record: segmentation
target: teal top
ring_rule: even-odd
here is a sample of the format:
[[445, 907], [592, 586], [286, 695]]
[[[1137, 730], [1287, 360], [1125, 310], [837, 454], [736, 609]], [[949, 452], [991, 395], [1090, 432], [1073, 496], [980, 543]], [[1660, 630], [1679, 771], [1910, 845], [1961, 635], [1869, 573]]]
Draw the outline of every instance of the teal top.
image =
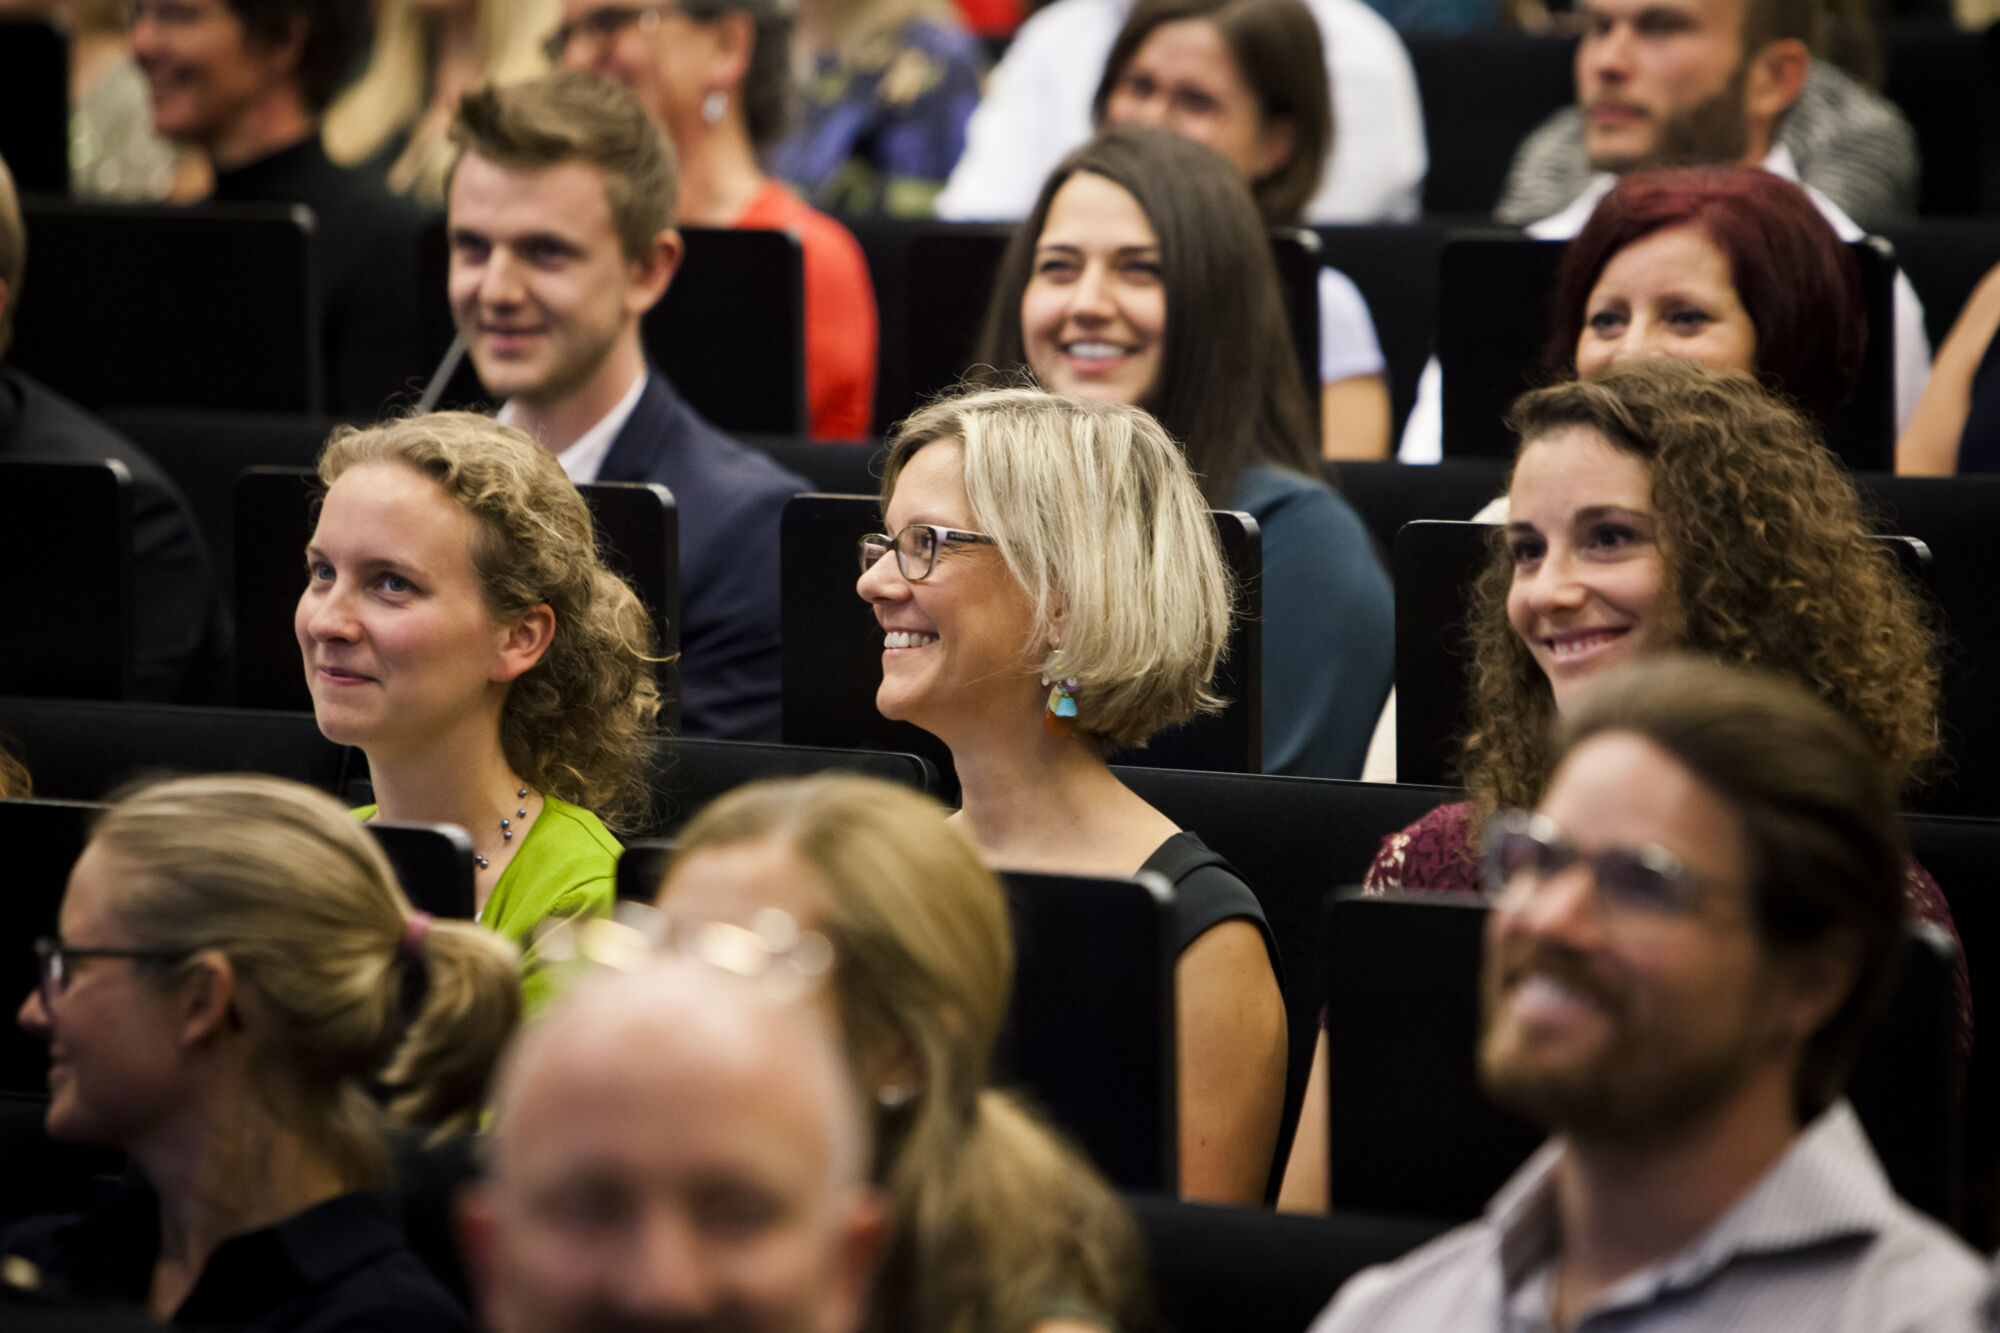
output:
[[[623, 847], [592, 812], [548, 795], [543, 808], [499, 877], [477, 920], [525, 949], [532, 929], [547, 917], [609, 916], [615, 901], [616, 867]], [[554, 979], [547, 971], [530, 970], [523, 984], [527, 1009], [536, 1010], [552, 996]], [[379, 807], [370, 804], [352, 811], [358, 819], [372, 819]]]

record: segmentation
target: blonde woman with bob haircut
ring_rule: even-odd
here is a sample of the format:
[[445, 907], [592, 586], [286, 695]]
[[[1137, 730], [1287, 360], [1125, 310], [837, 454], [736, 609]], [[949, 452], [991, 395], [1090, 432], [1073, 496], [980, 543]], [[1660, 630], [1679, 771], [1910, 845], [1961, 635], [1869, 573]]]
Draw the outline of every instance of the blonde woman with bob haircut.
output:
[[378, 804], [355, 811], [360, 817], [454, 823], [469, 831], [476, 851], [478, 920], [520, 944], [542, 918], [608, 911], [620, 845], [610, 831], [636, 816], [646, 799], [642, 766], [658, 703], [650, 622], [636, 595], [599, 557], [589, 509], [554, 457], [519, 431], [471, 413], [437, 413], [334, 434], [320, 457], [321, 502], [295, 625], [320, 729], [331, 739], [365, 751]]
[[[102, 816], [70, 876], [55, 935], [36, 942], [40, 981], [19, 1009], [21, 1027], [51, 1043], [47, 1129], [55, 1140], [111, 1146], [130, 1154], [136, 1167], [107, 1201], [85, 1217], [30, 1219], [3, 1243], [79, 1300], [141, 1306], [156, 1320], [208, 1328], [291, 1328], [311, 1311], [311, 1328], [470, 1329], [470, 1320], [402, 1242], [383, 1122], [463, 1129], [479, 1109], [492, 1066], [520, 1014], [513, 948], [487, 931], [414, 912], [376, 842], [335, 799], [292, 781], [232, 773], [168, 781], [127, 795]], [[386, 1118], [369, 1089], [388, 1091]]]
[[955, 820], [989, 865], [1015, 870], [1119, 876], [1155, 869], [1177, 886], [1180, 933], [1177, 975], [1182, 1193], [1227, 1202], [1261, 1199], [1276, 1134], [1284, 1081], [1285, 1026], [1269, 929], [1255, 896], [1223, 860], [1120, 784], [1104, 757], [1217, 706], [1207, 686], [1226, 642], [1231, 594], [1211, 519], [1182, 453], [1155, 420], [1139, 408], [1016, 388], [979, 391], [937, 402], [906, 419], [894, 438], [881, 491], [886, 533], [863, 540], [859, 589], [886, 633], [877, 709], [933, 733], [950, 748], [964, 798]]
[[369, 61], [359, 79], [330, 106], [321, 133], [329, 156], [340, 164], [378, 171], [392, 192], [412, 195], [428, 206], [442, 206], [445, 176], [454, 156], [448, 133], [462, 94], [481, 84], [505, 85], [538, 77], [549, 70], [542, 44], [561, 19], [561, 0], [379, 0]]
[[1142, 1251], [1136, 1229], [1112, 1191], [1084, 1158], [1009, 1094], [988, 1087], [991, 1052], [1007, 1014], [1014, 954], [1006, 902], [999, 884], [933, 801], [897, 786], [858, 776], [753, 783], [716, 800], [682, 831], [658, 904], [671, 923], [747, 923], [774, 907], [834, 945], [833, 983], [822, 992], [843, 1032], [853, 1078], [873, 1117], [875, 1180], [890, 1204], [889, 1230], [870, 1305], [869, 1329], [980, 1333], [1131, 1328], [1142, 1320]]

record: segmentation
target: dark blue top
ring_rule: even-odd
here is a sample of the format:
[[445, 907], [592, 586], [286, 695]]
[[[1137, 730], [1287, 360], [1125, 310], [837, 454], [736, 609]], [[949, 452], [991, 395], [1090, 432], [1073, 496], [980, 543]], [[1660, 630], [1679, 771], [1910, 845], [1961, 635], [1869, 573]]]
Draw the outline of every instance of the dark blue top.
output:
[[[227, 1333], [472, 1333], [472, 1319], [406, 1246], [393, 1197], [385, 1191], [364, 1191], [340, 1195], [265, 1228], [232, 1236], [216, 1248], [170, 1322], [173, 1327]], [[43, 1291], [81, 1303], [145, 1305], [159, 1251], [157, 1195], [135, 1167], [101, 1205], [88, 1214], [28, 1219], [0, 1239], [0, 1252], [27, 1258], [39, 1268]]]
[[1365, 527], [1348, 503], [1319, 481], [1273, 465], [1253, 465], [1243, 470], [1225, 507], [1252, 513], [1261, 528], [1263, 569], [1262, 755], [1266, 773], [1350, 779], [1359, 777], [1374, 727], [1394, 677], [1394, 624], [1392, 587]]
[[762, 453], [730, 439], [680, 398], [664, 375], [653, 369], [636, 407], [610, 448], [596, 479], [608, 482], [646, 482], [664, 485], [674, 496], [677, 508], [681, 621], [679, 674], [683, 733], [693, 737], [777, 742], [780, 738], [779, 533], [783, 505], [792, 495], [813, 490], [811, 484]]

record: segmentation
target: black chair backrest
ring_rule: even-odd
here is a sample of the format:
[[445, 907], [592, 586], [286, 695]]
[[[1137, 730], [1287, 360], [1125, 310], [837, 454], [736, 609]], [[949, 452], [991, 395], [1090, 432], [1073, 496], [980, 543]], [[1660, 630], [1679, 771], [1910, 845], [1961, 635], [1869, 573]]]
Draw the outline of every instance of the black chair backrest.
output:
[[[786, 505], [781, 527], [782, 735], [789, 744], [904, 751], [928, 758], [945, 777], [945, 793], [954, 798], [957, 788], [948, 752], [936, 739], [908, 724], [882, 719], [873, 706], [880, 679], [881, 630], [868, 605], [855, 594], [858, 541], [882, 525], [875, 498], [816, 494], [793, 497]], [[1255, 520], [1246, 514], [1213, 511], [1225, 559], [1242, 592], [1225, 659], [1212, 686], [1227, 703], [1222, 713], [1200, 719], [1156, 737], [1147, 747], [1117, 761], [1155, 766], [1256, 772], [1261, 764], [1261, 539]]]
[[1384, 840], [1438, 805], [1463, 798], [1457, 789], [1307, 778], [1122, 767], [1114, 770], [1122, 782], [1175, 823], [1194, 832], [1230, 862], [1256, 894], [1272, 930], [1283, 965], [1281, 983], [1288, 1025], [1288, 1074], [1276, 1165], [1281, 1172], [1303, 1094], [1320, 1012], [1327, 993], [1321, 942], [1325, 896], [1330, 887], [1360, 881]]
[[1949, 21], [1884, 23], [1880, 26], [1885, 94], [1909, 120], [1915, 132], [1922, 169], [1917, 211], [1924, 216], [2000, 213], [2000, 27], [1988, 22], [1983, 30], [1964, 31]]
[[674, 849], [674, 841], [670, 838], [635, 838], [627, 841], [618, 860], [615, 884], [616, 897], [621, 901], [632, 901], [651, 905], [656, 898]]
[[1178, 1158], [1174, 997], [1176, 930], [1173, 890], [1163, 877], [1148, 872], [1129, 880], [1003, 872], [1015, 934], [1016, 968], [1011, 1011], [995, 1054], [995, 1083], [1021, 1089], [1082, 1147], [1111, 1182], [1123, 1189], [1175, 1190]]
[[1459, 34], [1418, 34], [1405, 37], [1417, 78], [1430, 154], [1423, 203], [1425, 213], [1489, 214], [1496, 204], [1519, 142], [1550, 114], [1575, 100], [1573, 66], [1574, 38], [1497, 33]]
[[136, 703], [0, 696], [0, 742], [27, 765], [39, 794], [57, 799], [102, 800], [125, 784], [152, 774], [245, 771], [285, 777], [337, 794], [364, 769], [357, 752], [324, 739], [311, 714]]
[[107, 423], [139, 445], [180, 488], [198, 521], [216, 569], [226, 571], [233, 569], [234, 528], [232, 514], [237, 477], [255, 465], [310, 469], [336, 423], [331, 418], [267, 414], [208, 412], [167, 409], [120, 409], [103, 414]]
[[[641, 337], [648, 356], [696, 411], [725, 430], [803, 436], [809, 425], [805, 381], [804, 287], [802, 254], [798, 238], [784, 231], [684, 226], [685, 256], [664, 297], [641, 318]], [[431, 219], [420, 236], [422, 281], [438, 294], [425, 308], [430, 323], [424, 338], [441, 352], [452, 343], [454, 328], [446, 294], [449, 270], [448, 236], [444, 217]], [[491, 401], [468, 358], [460, 363], [438, 399], [440, 406], [474, 407]]]
[[0, 21], [0, 161], [6, 161], [19, 193], [63, 196], [69, 192], [69, 44], [62, 31], [45, 22]]
[[1390, 1262], [1435, 1237], [1442, 1228], [1416, 1220], [1351, 1215], [1303, 1216], [1259, 1208], [1220, 1206], [1136, 1193], [1123, 1199], [1145, 1238], [1160, 1325], [1180, 1333], [1239, 1333], [1243, 1330], [1294, 1330], [1307, 1328], [1348, 1278], [1369, 1266]]
[[814, 489], [823, 493], [873, 495], [878, 489], [887, 452], [883, 447], [833, 444], [794, 437], [764, 435], [760, 436], [739, 436], [740, 441], [769, 455], [784, 468], [806, 478]]
[[[1392, 565], [1396, 594], [1397, 769], [1398, 780], [1443, 784], [1456, 780], [1461, 744], [1469, 719], [1470, 644], [1467, 630], [1471, 588], [1487, 559], [1494, 524], [1420, 519], [1405, 526], [1396, 537]], [[1925, 588], [1935, 587], [1936, 573], [1927, 543], [1906, 535], [1886, 535], [1876, 538], [1888, 546], [1911, 581]]]
[[1392, 409], [1392, 438], [1399, 438], [1414, 400], [1419, 376], [1433, 349], [1437, 303], [1438, 258], [1451, 229], [1434, 221], [1367, 226], [1329, 226], [1316, 228], [1325, 261], [1355, 283], [1367, 302], [1386, 365]]
[[673, 834], [711, 800], [745, 783], [764, 779], [802, 777], [831, 771], [860, 774], [934, 794], [939, 788], [938, 770], [924, 758], [911, 753], [679, 737], [663, 734], [655, 740], [649, 779], [654, 809], [645, 829], [652, 834]]
[[[1492, 1105], [1476, 1081], [1484, 901], [1457, 895], [1405, 894], [1369, 897], [1339, 892], [1329, 904], [1327, 940], [1329, 1075], [1329, 1198], [1334, 1206], [1456, 1220], [1472, 1217], [1539, 1140], [1541, 1132]], [[1941, 932], [1921, 927], [1911, 934], [1896, 995], [1871, 1028], [1848, 1091], [1900, 1195], [1949, 1224], [1958, 1221], [1957, 1127], [1950, 1054], [1956, 1036], [1951, 996], [1953, 949]]]
[[[311, 470], [256, 466], [238, 476], [233, 507], [238, 702], [249, 707], [308, 711], [312, 708], [293, 627], [294, 612], [304, 586], [303, 551], [312, 534], [318, 483]], [[663, 486], [634, 483], [592, 483], [578, 487], [591, 508], [606, 563], [632, 585], [651, 614], [664, 658], [678, 650], [679, 605], [677, 515], [673, 500]], [[670, 728], [679, 725], [678, 675], [671, 661], [663, 661], [655, 671], [662, 692], [661, 725]]]
[[[1446, 457], [1512, 458], [1517, 442], [1504, 426], [1505, 411], [1518, 395], [1550, 378], [1542, 369], [1542, 354], [1551, 332], [1551, 310], [1556, 275], [1565, 243], [1506, 235], [1465, 234], [1446, 243], [1441, 260], [1437, 346], [1443, 377], [1443, 449]], [[1859, 265], [1870, 333], [1862, 372], [1853, 400], [1827, 424], [1828, 445], [1855, 470], [1891, 467], [1895, 434], [1893, 302], [1894, 261], [1865, 240], [1851, 246]]]
[[[1904, 272], [1924, 307], [1926, 328], [1934, 351], [1941, 345], [1975, 287], [2000, 256], [2000, 217], [1943, 219], [1927, 218], [1917, 225], [1882, 229], [1881, 238], [1892, 246], [1898, 267]], [[1995, 164], [1996, 211], [2000, 211], [2000, 163]], [[1996, 54], [2000, 54], [2000, 34], [1994, 40]], [[1996, 141], [2000, 141], [2000, 126], [1996, 126]], [[2000, 105], [2000, 93], [1993, 100]]]
[[[39, 936], [56, 934], [58, 913], [71, 867], [86, 845], [90, 824], [101, 807], [93, 803], [45, 800], [0, 800], [0, 837], [9, 849], [8, 885], [0, 897], [0, 992], [17, 1005], [38, 983], [38, 966], [30, 944]], [[46, 1095], [48, 1062], [45, 1044], [10, 1022], [0, 1026], [0, 1094]]]
[[[957, 384], [973, 364], [992, 291], [1013, 226], [987, 223], [938, 223], [909, 236], [906, 243], [906, 281], [900, 286], [905, 306], [896, 314], [903, 328], [895, 343], [907, 348], [908, 366], [891, 373], [906, 386], [900, 401], [879, 397], [878, 425], [885, 428], [930, 397]], [[1308, 387], [1319, 384], [1318, 272], [1322, 259], [1313, 233], [1281, 227], [1271, 232], [1271, 244], [1294, 343]]]
[[134, 601], [131, 477], [121, 462], [35, 461], [0, 457], [0, 593], [9, 609], [10, 625], [0, 637], [0, 693], [121, 699], [133, 689]]
[[[309, 210], [285, 205], [137, 206], [27, 200], [22, 207], [33, 250], [32, 276], [19, 307], [10, 361], [90, 408], [155, 407], [285, 413], [323, 411], [319, 304], [314, 282], [317, 243]], [[220, 293], [255, 293], [255, 300], [217, 299]]]
[[1326, 462], [1322, 468], [1329, 485], [1344, 495], [1360, 516], [1383, 553], [1393, 550], [1396, 535], [1406, 523], [1422, 519], [1466, 520], [1506, 490], [1508, 464], [1500, 460], [1460, 459], [1425, 466], [1392, 462]]
[[367, 825], [394, 867], [402, 889], [415, 908], [439, 917], [470, 921], [476, 917], [476, 901], [474, 847], [469, 834], [458, 825], [374, 820]]

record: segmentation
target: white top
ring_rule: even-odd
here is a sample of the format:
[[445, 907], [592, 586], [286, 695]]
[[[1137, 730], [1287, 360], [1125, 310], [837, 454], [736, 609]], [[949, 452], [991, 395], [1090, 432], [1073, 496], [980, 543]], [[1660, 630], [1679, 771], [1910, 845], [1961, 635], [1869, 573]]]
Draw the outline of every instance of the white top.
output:
[[[606, 415], [584, 432], [566, 449], [555, 455], [572, 483], [583, 484], [595, 481], [614, 442], [636, 408], [647, 383], [648, 375], [643, 370], [626, 394]], [[502, 406], [495, 418], [502, 424], [516, 425], [514, 407], [511, 401]]]
[[1386, 366], [1368, 304], [1359, 289], [1344, 273], [1331, 267], [1320, 268], [1318, 286], [1320, 380], [1323, 385], [1358, 376], [1382, 374]]
[[[1092, 135], [1090, 104], [1132, 0], [1055, 0], [1026, 19], [990, 76], [984, 97], [968, 124], [965, 150], [935, 204], [940, 218], [1013, 222], [1028, 214], [1046, 178], [1062, 157]], [[1416, 77], [1407, 52], [1392, 27], [1362, 0], [1305, 0], [1320, 25], [1332, 87], [1335, 145], [1318, 192], [1307, 205], [1306, 218], [1311, 223], [1372, 223], [1416, 219], [1427, 155]]]
[[[1898, 267], [1894, 282], [1894, 320], [1895, 414], [1899, 434], [1906, 426], [1929, 379], [1931, 352], [1921, 302], [1904, 272]], [[1424, 368], [1398, 452], [1399, 462], [1432, 464], [1441, 458], [1442, 418], [1442, 378], [1435, 355]], [[1599, 173], [1582, 194], [1561, 212], [1525, 228], [1528, 234], [1539, 239], [1567, 240], [1575, 237], [1617, 178], [1609, 173]], [[1851, 243], [1866, 235], [1836, 204], [1810, 186], [1801, 186], [1840, 239]], [[1789, 150], [1780, 143], [1763, 161], [1762, 168], [1784, 179], [1798, 182], [1797, 165]]]

